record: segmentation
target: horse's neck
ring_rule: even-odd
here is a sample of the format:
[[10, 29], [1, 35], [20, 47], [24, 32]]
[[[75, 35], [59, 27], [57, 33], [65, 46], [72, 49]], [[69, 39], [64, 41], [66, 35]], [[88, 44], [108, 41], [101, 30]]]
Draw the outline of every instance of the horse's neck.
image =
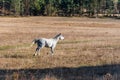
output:
[[57, 41], [55, 42], [58, 42], [59, 38], [60, 37], [56, 37], [52, 38]]

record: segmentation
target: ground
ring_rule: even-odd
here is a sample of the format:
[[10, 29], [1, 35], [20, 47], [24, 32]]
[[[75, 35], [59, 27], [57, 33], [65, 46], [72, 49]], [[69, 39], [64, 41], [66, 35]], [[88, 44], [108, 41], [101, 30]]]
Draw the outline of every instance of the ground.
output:
[[[116, 79], [115, 76], [113, 80], [117, 80], [118, 76], [119, 78], [120, 72], [117, 70], [120, 69], [120, 36], [120, 21], [115, 19], [105, 19], [91, 18], [69, 17], [19, 17], [15, 18], [11, 17], [1, 17], [0, 20], [0, 71], [3, 71], [3, 73], [0, 73], [2, 77], [0, 78], [3, 79], [4, 78], [8, 80], [12, 80], [14, 78], [18, 80], [18, 77], [22, 80], [21, 76], [26, 79], [23, 80], [30, 80], [26, 77], [32, 73], [32, 76], [33, 80], [39, 80], [37, 79], [43, 80], [40, 75], [38, 78], [37, 75], [38, 73], [44, 76], [44, 80], [48, 80], [45, 78], [49, 78], [51, 80], [59, 80], [57, 79], [64, 80], [75, 80], [96, 80], [102, 76], [102, 79], [105, 74], [109, 73], [114, 76], [118, 75]], [[50, 55], [50, 49], [48, 48], [42, 48], [40, 56], [33, 57], [33, 55], [35, 51], [36, 45], [32, 47], [30, 47], [31, 44], [33, 39], [38, 38], [50, 38], [54, 37], [54, 36], [59, 33], [63, 33], [61, 34], [66, 38], [63, 40], [59, 41], [55, 49], [54, 55]], [[22, 74], [25, 70], [27, 75], [23, 76]], [[51, 75], [52, 73], [52, 77], [51, 79]], [[60, 77], [58, 78], [55, 77]]]

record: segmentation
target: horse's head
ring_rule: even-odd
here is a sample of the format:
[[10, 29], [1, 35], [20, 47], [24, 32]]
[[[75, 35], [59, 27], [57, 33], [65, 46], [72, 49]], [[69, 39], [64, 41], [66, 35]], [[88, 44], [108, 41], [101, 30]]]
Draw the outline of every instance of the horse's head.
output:
[[64, 39], [64, 37], [60, 32], [59, 37], [59, 39], [62, 40]]
[[62, 34], [60, 33], [58, 34], [53, 38], [59, 40], [63, 40], [64, 38]]

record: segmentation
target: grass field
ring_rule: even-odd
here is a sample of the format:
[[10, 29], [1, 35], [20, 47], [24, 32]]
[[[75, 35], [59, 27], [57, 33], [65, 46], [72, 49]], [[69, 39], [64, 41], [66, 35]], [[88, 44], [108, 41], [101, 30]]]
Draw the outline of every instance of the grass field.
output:
[[[119, 80], [120, 78], [120, 70], [119, 72], [120, 66], [120, 22], [119, 20], [111, 19], [102, 19], [86, 18], [64, 17], [25, 17], [11, 18], [3, 17], [1, 18], [0, 19], [0, 80], [106, 80], [106, 76], [112, 79], [107, 79], [110, 80]], [[50, 49], [44, 47], [41, 51], [41, 55], [39, 56], [34, 57], [33, 55], [35, 51], [36, 45], [34, 45], [31, 49], [30, 46], [31, 43], [34, 38], [42, 38], [40, 37], [50, 38], [54, 37], [57, 33], [61, 33], [64, 35], [65, 39], [62, 41], [60, 41], [55, 49], [55, 52], [53, 56], [50, 53]]]

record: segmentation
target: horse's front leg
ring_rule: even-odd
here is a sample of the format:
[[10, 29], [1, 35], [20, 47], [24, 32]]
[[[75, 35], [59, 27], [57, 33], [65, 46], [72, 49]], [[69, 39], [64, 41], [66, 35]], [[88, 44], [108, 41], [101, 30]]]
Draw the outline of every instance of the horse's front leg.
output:
[[53, 56], [54, 51], [54, 47], [51, 47], [51, 53]]

